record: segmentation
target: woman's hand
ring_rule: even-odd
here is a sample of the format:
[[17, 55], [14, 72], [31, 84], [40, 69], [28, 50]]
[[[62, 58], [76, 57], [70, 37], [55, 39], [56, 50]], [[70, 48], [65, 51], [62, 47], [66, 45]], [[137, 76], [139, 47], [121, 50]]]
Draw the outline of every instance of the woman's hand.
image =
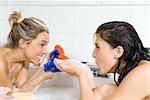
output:
[[43, 56], [40, 62], [40, 67], [39, 65], [37, 70], [39, 75], [37, 76], [42, 77], [43, 80], [47, 80], [51, 79], [54, 75], [54, 73], [50, 72], [45, 72], [44, 69], [44, 64], [48, 62], [48, 55], [43, 55]]
[[71, 59], [64, 60], [60, 60], [56, 59], [54, 61], [56, 66], [62, 71], [67, 72], [67, 73], [78, 77], [79, 78], [80, 78], [85, 75], [87, 80], [88, 80], [88, 82], [91, 88], [92, 89], [96, 88], [96, 83], [92, 72], [89, 67], [84, 64], [83, 64], [79, 61]]
[[80, 62], [76, 60], [71, 59], [63, 60], [55, 59], [54, 62], [57, 67], [62, 71], [67, 72], [67, 73], [75, 76], [79, 76], [82, 71], [85, 71], [85, 67], [88, 67], [86, 66]]
[[37, 70], [38, 72], [38, 76], [42, 78], [42, 80], [48, 80], [52, 78], [54, 78], [52, 77], [56, 74], [52, 72], [45, 72], [43, 66], [44, 65], [40, 65]]

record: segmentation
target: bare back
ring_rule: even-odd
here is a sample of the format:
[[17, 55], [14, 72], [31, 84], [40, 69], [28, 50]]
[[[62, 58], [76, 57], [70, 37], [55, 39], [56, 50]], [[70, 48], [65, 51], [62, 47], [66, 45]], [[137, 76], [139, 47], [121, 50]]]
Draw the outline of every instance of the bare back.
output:
[[[95, 92], [97, 92], [96, 94], [100, 96], [98, 97], [101, 97], [106, 98], [101, 100], [150, 100], [150, 84], [149, 86], [150, 82], [150, 61], [141, 61], [138, 66], [134, 69], [126, 76], [118, 87], [117, 86], [113, 84], [108, 84], [100, 86], [102, 87], [97, 88]], [[100, 95], [104, 94], [103, 95], [103, 96]], [[109, 94], [108, 92], [109, 90]]]
[[150, 84], [149, 86], [150, 82], [150, 61], [141, 61], [137, 67], [135, 68], [130, 72], [128, 74], [123, 80], [119, 86], [115, 91], [115, 92], [109, 97], [114, 99], [108, 99], [111, 100], [120, 100], [118, 99], [123, 100], [149, 100], [150, 92]]

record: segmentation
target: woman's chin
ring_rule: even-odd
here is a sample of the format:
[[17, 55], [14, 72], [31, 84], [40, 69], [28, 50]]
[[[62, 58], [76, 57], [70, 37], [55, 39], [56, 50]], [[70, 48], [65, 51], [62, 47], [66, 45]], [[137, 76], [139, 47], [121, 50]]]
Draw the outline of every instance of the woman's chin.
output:
[[100, 75], [106, 75], [109, 74], [105, 71], [100, 70], [99, 69]]

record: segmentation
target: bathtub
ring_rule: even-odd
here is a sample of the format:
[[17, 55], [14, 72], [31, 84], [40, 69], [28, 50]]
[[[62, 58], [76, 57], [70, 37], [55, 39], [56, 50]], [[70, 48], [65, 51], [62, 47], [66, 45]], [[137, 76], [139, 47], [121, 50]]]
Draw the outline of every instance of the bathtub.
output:
[[[53, 79], [45, 81], [41, 84], [33, 91], [34, 95], [34, 96], [33, 100], [79, 100], [80, 94], [79, 86], [79, 82], [77, 78], [66, 73], [64, 73], [57, 77], [54, 77]], [[102, 83], [113, 82], [113, 78], [112, 77], [110, 78], [99, 77], [95, 77], [96, 83], [99, 85], [104, 84]]]

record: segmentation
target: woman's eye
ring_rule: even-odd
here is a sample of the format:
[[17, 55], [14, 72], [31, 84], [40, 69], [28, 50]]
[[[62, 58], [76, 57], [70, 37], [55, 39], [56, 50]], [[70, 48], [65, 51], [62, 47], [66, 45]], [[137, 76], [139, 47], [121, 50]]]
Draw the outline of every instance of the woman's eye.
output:
[[43, 47], [45, 44], [39, 44]]
[[101, 48], [100, 47], [96, 45], [95, 47], [97, 48]]

